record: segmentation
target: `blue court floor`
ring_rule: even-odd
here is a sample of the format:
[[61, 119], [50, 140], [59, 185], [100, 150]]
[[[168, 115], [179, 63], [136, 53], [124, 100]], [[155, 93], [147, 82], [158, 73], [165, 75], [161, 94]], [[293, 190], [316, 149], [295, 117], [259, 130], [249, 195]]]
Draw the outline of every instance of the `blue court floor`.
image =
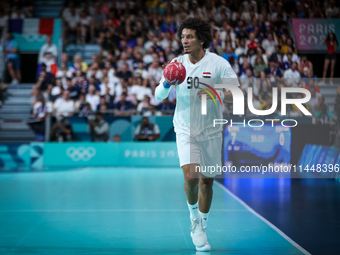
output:
[[[191, 240], [189, 214], [183, 189], [183, 176], [180, 168], [145, 169], [141, 168], [89, 168], [65, 171], [0, 174], [0, 254], [170, 254], [210, 254], [208, 253], [196, 252]], [[208, 224], [208, 239], [212, 247], [211, 254], [310, 254], [270, 223], [252, 210], [220, 184], [214, 183], [214, 197]]]

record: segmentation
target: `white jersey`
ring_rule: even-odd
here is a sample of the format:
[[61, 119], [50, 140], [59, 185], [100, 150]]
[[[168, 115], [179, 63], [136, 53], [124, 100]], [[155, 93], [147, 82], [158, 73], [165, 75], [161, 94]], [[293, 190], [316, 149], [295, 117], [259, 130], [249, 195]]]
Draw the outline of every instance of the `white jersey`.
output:
[[[232, 84], [239, 87], [237, 76], [227, 60], [213, 53], [207, 51], [202, 59], [195, 64], [191, 63], [188, 54], [180, 56], [172, 60], [183, 64], [186, 69], [186, 77], [183, 83], [176, 86], [176, 107], [173, 121], [176, 134], [187, 134], [197, 139], [202, 141], [216, 137], [221, 136], [223, 126], [219, 125], [213, 126], [213, 119], [223, 119], [223, 108], [217, 96], [215, 99], [216, 103], [207, 95], [207, 115], [202, 115], [202, 110], [201, 101], [196, 94], [202, 89], [206, 89], [209, 85], [214, 89], [216, 84]], [[158, 100], [164, 99], [174, 86], [171, 86], [169, 90], [163, 87], [164, 77], [163, 75], [160, 83], [156, 89], [155, 94]], [[222, 102], [224, 97], [223, 93], [223, 89], [215, 89], [219, 95]]]

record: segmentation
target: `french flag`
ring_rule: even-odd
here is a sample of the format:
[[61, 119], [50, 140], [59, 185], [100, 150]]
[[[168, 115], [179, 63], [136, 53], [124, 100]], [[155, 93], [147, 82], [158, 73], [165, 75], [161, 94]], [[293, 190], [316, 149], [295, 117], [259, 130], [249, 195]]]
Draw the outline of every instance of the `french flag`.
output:
[[9, 22], [9, 31], [13, 33], [23, 34], [38, 35], [38, 34], [43, 35], [52, 35], [53, 33], [54, 23], [54, 19], [48, 18], [43, 18], [39, 19], [11, 19]]

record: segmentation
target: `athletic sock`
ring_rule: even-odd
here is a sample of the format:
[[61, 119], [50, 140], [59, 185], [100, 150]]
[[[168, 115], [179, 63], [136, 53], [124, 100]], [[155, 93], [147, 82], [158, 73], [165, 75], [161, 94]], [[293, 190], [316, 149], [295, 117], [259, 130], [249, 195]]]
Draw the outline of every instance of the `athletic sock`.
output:
[[198, 201], [195, 203], [197, 204], [191, 205], [187, 202], [189, 211], [190, 213], [190, 219], [194, 219], [198, 217], [199, 215], [198, 205]]
[[207, 223], [209, 214], [209, 212], [207, 213], [203, 213], [199, 211], [199, 212], [201, 215], [203, 219], [203, 228], [206, 228], [207, 227]]

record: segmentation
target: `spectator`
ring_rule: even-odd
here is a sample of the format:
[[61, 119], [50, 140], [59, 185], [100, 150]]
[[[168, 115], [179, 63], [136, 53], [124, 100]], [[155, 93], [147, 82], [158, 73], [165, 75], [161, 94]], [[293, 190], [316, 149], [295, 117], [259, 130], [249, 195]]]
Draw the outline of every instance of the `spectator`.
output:
[[111, 104], [110, 106], [108, 102], [107, 102], [105, 97], [103, 96], [100, 97], [100, 102], [97, 106], [97, 109], [95, 110], [103, 112], [105, 111], [105, 113], [108, 109], [112, 109], [113, 107]]
[[262, 47], [265, 51], [265, 52], [269, 58], [272, 54], [276, 53], [275, 52], [275, 45], [277, 44], [274, 39], [274, 37], [272, 33], [269, 33], [267, 38], [262, 41]]
[[89, 125], [89, 130], [91, 134], [92, 140], [94, 142], [105, 142], [109, 140], [109, 127], [108, 122], [104, 120], [102, 113], [98, 112], [96, 112], [94, 120], [90, 120], [88, 121]]
[[[248, 50], [248, 49], [245, 45], [245, 40], [241, 40], [239, 46], [235, 49], [235, 53], [239, 58], [242, 55], [246, 55]], [[242, 62], [239, 63], [242, 64]]]
[[147, 117], [143, 117], [142, 119], [142, 123], [138, 125], [135, 131], [135, 139], [138, 141], [155, 141], [155, 140], [160, 138], [160, 132], [159, 128], [157, 124], [150, 123], [148, 118]]
[[73, 34], [77, 39], [77, 43], [80, 43], [80, 26], [79, 28], [80, 22], [80, 17], [78, 11], [77, 11], [72, 3], [70, 3], [69, 8], [70, 9], [65, 9], [62, 16], [64, 24], [64, 42], [66, 43], [70, 34]]
[[292, 57], [292, 53], [289, 53], [285, 56], [287, 56], [286, 61], [285, 60], [282, 64], [282, 69], [285, 71], [291, 68], [293, 61]]
[[287, 85], [287, 86], [292, 87], [297, 87], [300, 82], [301, 78], [300, 74], [297, 70], [297, 63], [295, 62], [293, 62], [291, 68], [289, 69], [284, 72], [284, 78], [286, 79]]
[[52, 58], [53, 58], [55, 62], [57, 59], [58, 54], [57, 47], [56, 45], [52, 43], [52, 36], [48, 35], [47, 37], [46, 35], [46, 42], [41, 48], [39, 52], [38, 59], [38, 64], [43, 63], [44, 61], [45, 54], [48, 53], [52, 54]]
[[336, 4], [335, 0], [331, 0], [330, 3], [329, 8], [325, 11], [327, 18], [337, 18], [337, 17], [339, 13], [339, 9], [340, 8], [336, 7], [335, 2]]
[[313, 64], [308, 60], [306, 55], [303, 55], [301, 58], [301, 60], [298, 66], [298, 70], [299, 70], [301, 76], [305, 75], [304, 74], [305, 68], [306, 68], [312, 72], [313, 72]]
[[[101, 5], [98, 3], [96, 3], [94, 9], [94, 14], [93, 12], [92, 16], [94, 23], [95, 34], [97, 34], [102, 30], [104, 22], [106, 19], [106, 14], [101, 11]], [[112, 21], [114, 21], [113, 19]]]
[[[116, 115], [119, 115], [123, 113], [124, 112], [126, 112], [131, 115], [131, 110], [134, 108], [132, 103], [131, 102], [126, 100], [127, 94], [125, 91], [120, 97], [120, 101], [116, 103], [114, 108], [117, 110]], [[124, 115], [126, 115], [125, 113]]]
[[86, 62], [82, 61], [82, 57], [79, 55], [75, 55], [74, 58], [74, 62], [72, 66], [71, 67], [74, 71], [74, 72], [79, 69], [80, 70], [83, 72], [86, 72], [88, 68], [88, 64], [87, 66]]
[[98, 94], [96, 94], [96, 89], [94, 85], [90, 85], [88, 88], [88, 93], [86, 95], [86, 100], [91, 106], [92, 111], [96, 111], [97, 109], [97, 107], [100, 102], [100, 98]]
[[64, 90], [63, 92], [63, 96], [60, 98], [56, 99], [56, 100], [53, 105], [53, 112], [56, 117], [60, 119], [61, 116], [67, 117], [68, 116], [72, 116], [75, 109], [74, 108], [74, 104], [73, 100], [70, 99], [70, 93], [68, 90]]
[[6, 38], [4, 42], [4, 51], [6, 62], [7, 68], [12, 80], [11, 84], [17, 84], [21, 81], [20, 62], [20, 58], [18, 52], [18, 45], [12, 34], [9, 32], [6, 33]]
[[79, 99], [75, 101], [74, 106], [76, 112], [78, 112], [82, 110], [85, 106], [85, 105], [89, 103], [86, 102], [86, 95], [84, 93], [80, 93], [79, 98]]
[[80, 27], [81, 43], [85, 44], [88, 40], [87, 38], [90, 37], [90, 42], [93, 42], [94, 40], [94, 25], [95, 27], [94, 21], [93, 21], [91, 16], [87, 10], [83, 10], [80, 15], [80, 21], [79, 19]]
[[50, 110], [47, 104], [46, 104], [44, 96], [41, 93], [37, 95], [35, 102], [32, 103], [32, 113], [30, 118], [27, 122], [28, 126], [29, 125], [36, 135], [37, 140], [42, 141], [44, 140], [45, 132], [45, 119], [47, 115]]
[[335, 123], [335, 121], [333, 117], [333, 114], [329, 111], [327, 106], [325, 105], [327, 104], [323, 104], [322, 106], [321, 104], [321, 110], [320, 110], [315, 114], [316, 120], [316, 124], [327, 124], [334, 125]]
[[263, 80], [262, 85], [259, 89], [259, 100], [261, 104], [267, 105], [267, 99], [272, 97], [271, 91], [268, 89], [270, 89], [270, 85], [268, 84], [267, 80]]
[[51, 127], [50, 136], [50, 141], [67, 142], [74, 141], [75, 139], [74, 133], [71, 125], [65, 117], [63, 117], [59, 122], [55, 124]]
[[154, 112], [157, 108], [153, 105], [150, 102], [150, 97], [147, 95], [145, 95], [144, 100], [139, 103], [137, 109], [137, 114], [140, 115], [149, 116], [153, 114], [153, 110]]
[[147, 87], [147, 84], [143, 85], [143, 79], [140, 77], [139, 77], [135, 79], [135, 82], [136, 84], [132, 86], [130, 90], [130, 94], [135, 95], [137, 100], [140, 101], [141, 101], [144, 99], [145, 95], [148, 95], [150, 98], [152, 95], [152, 91], [151, 89]]
[[228, 61], [229, 61], [229, 59], [232, 55], [237, 63], [238, 61], [238, 57], [233, 51], [232, 47], [230, 46], [226, 46], [225, 51], [226, 52], [222, 54], [222, 57]]
[[329, 33], [325, 38], [322, 43], [327, 45], [327, 52], [326, 57], [324, 62], [323, 79], [320, 85], [324, 85], [325, 83], [325, 79], [327, 74], [329, 63], [331, 63], [330, 81], [328, 82], [332, 85], [333, 85], [333, 81], [332, 81], [334, 74], [334, 70], [336, 62], [336, 54], [338, 46], [338, 41], [335, 34], [333, 33]]
[[119, 134], [115, 134], [113, 137], [113, 142], [119, 142], [117, 143], [121, 142], [121, 136]]
[[132, 77], [132, 73], [131, 72], [128, 68], [128, 64], [124, 63], [122, 66], [121, 70], [117, 72], [116, 76], [119, 78], [122, 78], [126, 80]]
[[54, 102], [55, 102], [55, 100], [61, 96], [63, 91], [63, 87], [62, 84], [61, 79], [56, 79], [55, 86], [52, 87], [50, 92], [49, 95], [49, 101]]
[[40, 73], [38, 80], [34, 87], [41, 91], [45, 91], [51, 83], [52, 85], [54, 80], [54, 79], [52, 75], [48, 73], [44, 70]]
[[280, 68], [276, 66], [275, 60], [271, 59], [269, 61], [269, 67], [265, 69], [265, 72], [268, 78], [270, 78], [270, 79], [273, 83], [275, 80], [276, 79], [282, 78], [282, 73]]
[[239, 75], [239, 70], [240, 72], [239, 66], [234, 57], [232, 55], [229, 59], [229, 63], [236, 74], [237, 75]]
[[245, 94], [248, 90], [248, 87], [252, 87], [257, 85], [256, 84], [255, 78], [250, 68], [247, 68], [246, 71], [245, 75], [242, 75], [240, 78], [241, 87]]
[[295, 53], [294, 52], [293, 48], [292, 46], [288, 46], [287, 49], [287, 53], [283, 56], [282, 61], [283, 62], [287, 62], [288, 60], [288, 54], [291, 54], [292, 56], [291, 60], [294, 62], [297, 62], [299, 65], [300, 60], [297, 54]]
[[318, 100], [318, 98], [322, 96], [320, 95], [322, 94], [316, 93], [316, 91], [315, 87], [310, 87], [311, 98], [307, 103], [307, 104], [309, 107], [310, 111], [314, 116], [317, 111], [318, 103], [319, 98]]
[[163, 114], [161, 115], [173, 115], [175, 110], [175, 104], [171, 102], [170, 103], [168, 98], [165, 98], [162, 102], [162, 103], [158, 105], [157, 109]]
[[275, 62], [279, 64], [280, 66], [282, 62], [282, 58], [281, 47], [280, 45], [276, 45], [275, 48], [275, 53], [272, 54], [270, 58], [271, 59]]
[[81, 88], [77, 85], [79, 84], [74, 83], [71, 78], [68, 78], [67, 81], [67, 90], [69, 91], [70, 97], [74, 101], [79, 99], [79, 94], [80, 96]]
[[258, 77], [259, 77], [259, 73], [262, 71], [263, 71], [267, 69], [267, 65], [262, 57], [263, 56], [257, 56], [255, 60], [254, 68], [255, 76]]
[[41, 70], [43, 69], [47, 71], [45, 72], [52, 74], [54, 78], [56, 75], [58, 70], [57, 69], [57, 65], [54, 58], [52, 54], [52, 52], [46, 52], [44, 55], [42, 63], [38, 66], [38, 71], [39, 69]]

